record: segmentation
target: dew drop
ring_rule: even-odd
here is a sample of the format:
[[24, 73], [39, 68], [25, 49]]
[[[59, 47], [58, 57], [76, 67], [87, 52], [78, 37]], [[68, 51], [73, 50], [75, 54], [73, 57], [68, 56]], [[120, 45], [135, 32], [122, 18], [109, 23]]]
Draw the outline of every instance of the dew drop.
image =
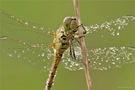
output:
[[19, 53], [17, 57], [20, 58], [20, 54]]
[[40, 56], [44, 57], [45, 55], [45, 53], [41, 53], [43, 54]]
[[8, 54], [9, 58], [10, 57], [14, 56], [12, 54]]
[[28, 26], [28, 22], [26, 20], [25, 25]]
[[36, 29], [36, 26], [33, 26], [34, 29]]
[[115, 62], [112, 62], [112, 64], [115, 64]]
[[117, 34], [118, 35], [120, 35], [119, 31]]

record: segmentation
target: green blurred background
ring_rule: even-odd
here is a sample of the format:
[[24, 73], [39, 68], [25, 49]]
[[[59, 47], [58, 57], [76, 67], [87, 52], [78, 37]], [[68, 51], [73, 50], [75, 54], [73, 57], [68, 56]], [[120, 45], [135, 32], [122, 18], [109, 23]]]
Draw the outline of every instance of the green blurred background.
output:
[[[72, 0], [0, 0], [0, 9], [1, 9], [22, 19], [37, 23], [38, 24], [44, 25], [51, 28], [55, 31], [61, 25], [62, 21], [65, 16], [74, 16], [74, 13], [73, 4]], [[32, 67], [26, 64], [13, 59], [0, 52], [0, 90], [43, 90], [47, 80], [49, 72], [43, 72], [36, 68], [37, 67]], [[133, 0], [79, 0], [79, 4], [80, 8], [82, 21], [84, 25], [89, 25], [98, 23], [99, 24], [106, 21], [120, 17], [124, 15], [134, 15], [135, 13], [135, 1]], [[135, 68], [134, 64], [129, 64], [131, 65], [126, 65], [120, 69], [116, 68], [117, 69], [112, 69], [105, 71], [91, 70], [91, 75], [93, 87], [93, 90], [135, 90]], [[53, 86], [53, 90], [87, 90], [87, 89], [84, 72], [83, 70], [74, 72], [67, 70], [60, 65], [58, 72], [56, 76], [55, 82]], [[133, 35], [134, 33], [131, 32]]]

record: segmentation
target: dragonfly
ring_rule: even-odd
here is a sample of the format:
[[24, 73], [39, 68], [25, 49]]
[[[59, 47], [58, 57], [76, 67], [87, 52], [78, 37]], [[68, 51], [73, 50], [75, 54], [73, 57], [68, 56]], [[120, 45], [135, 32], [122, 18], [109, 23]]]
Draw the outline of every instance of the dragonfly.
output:
[[[54, 54], [53, 50], [50, 45], [53, 41], [53, 34], [53, 30], [47, 27], [30, 22], [21, 19], [13, 15], [7, 13], [1, 10], [0, 11], [0, 17], [1, 26], [0, 30], [2, 34], [0, 37], [0, 50], [9, 56], [9, 57], [24, 61], [30, 64], [39, 68], [43, 71], [47, 71], [48, 70], [50, 71], [51, 66], [52, 66]], [[135, 52], [134, 47], [130, 46], [117, 46], [119, 45], [114, 46], [110, 46], [109, 43], [114, 42], [120, 39], [120, 36], [127, 36], [125, 35], [131, 31], [125, 29], [128, 25], [133, 23], [135, 19], [135, 17], [131, 15], [126, 15], [119, 18], [117, 18], [113, 20], [107, 21], [101, 24], [97, 24], [88, 26], [84, 26], [84, 27], [87, 32], [85, 37], [88, 42], [90, 41], [93, 45], [89, 45], [89, 43], [86, 43], [91, 47], [95, 47], [98, 41], [100, 44], [104, 44], [109, 46], [107, 47], [100, 47], [100, 46], [93, 49], [92, 49], [88, 47], [87, 50], [87, 55], [89, 59], [90, 63], [90, 69], [103, 70], [107, 70], [111, 68], [119, 68], [126, 64], [130, 64], [135, 62]], [[73, 45], [76, 59], [70, 57], [70, 52], [69, 54], [70, 49], [66, 50], [61, 58], [62, 58], [63, 66], [67, 69], [72, 70], [70, 71], [75, 71], [79, 70], [84, 69], [84, 65], [82, 62], [81, 49], [78, 43], [79, 42], [74, 42]], [[107, 41], [108, 37], [111, 41], [112, 42]], [[73, 37], [79, 38], [77, 36], [77, 35]], [[91, 39], [95, 39], [96, 36], [96, 41]], [[123, 32], [127, 32], [125, 33], [123, 35]]]

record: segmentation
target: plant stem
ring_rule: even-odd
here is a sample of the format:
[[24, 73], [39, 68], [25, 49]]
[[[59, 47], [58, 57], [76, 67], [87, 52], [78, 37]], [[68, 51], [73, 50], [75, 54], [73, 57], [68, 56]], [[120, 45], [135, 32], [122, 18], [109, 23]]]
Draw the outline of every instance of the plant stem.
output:
[[[86, 50], [85, 38], [83, 37], [81, 37], [80, 40], [81, 47], [82, 51], [82, 54], [84, 66], [85, 75], [87, 84], [88, 90], [92, 90], [92, 82], [91, 81], [89, 68], [87, 55]], [[76, 16], [78, 26], [79, 26], [78, 29], [79, 36], [81, 36], [85, 35], [83, 33], [84, 29], [81, 25], [80, 27], [79, 25], [83, 24], [81, 23], [80, 14], [78, 3], [78, 0], [73, 0], [74, 5], [74, 9]]]

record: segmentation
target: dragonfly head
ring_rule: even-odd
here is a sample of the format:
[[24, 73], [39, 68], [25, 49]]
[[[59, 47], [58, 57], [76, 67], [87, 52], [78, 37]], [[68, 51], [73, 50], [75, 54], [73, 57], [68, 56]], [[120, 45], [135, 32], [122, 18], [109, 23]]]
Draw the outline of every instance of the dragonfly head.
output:
[[77, 27], [76, 17], [67, 16], [69, 17], [65, 17], [63, 21], [63, 26], [66, 31], [73, 29]]

